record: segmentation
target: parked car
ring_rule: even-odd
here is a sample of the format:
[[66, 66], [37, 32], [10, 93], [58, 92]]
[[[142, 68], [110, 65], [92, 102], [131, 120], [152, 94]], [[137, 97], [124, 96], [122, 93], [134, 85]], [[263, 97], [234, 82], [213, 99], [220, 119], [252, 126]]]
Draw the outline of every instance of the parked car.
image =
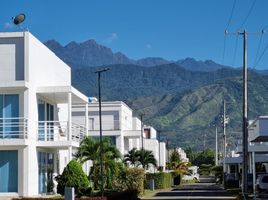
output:
[[257, 189], [261, 192], [266, 192], [264, 191], [268, 192], [268, 174], [261, 174], [259, 175], [258, 175], [256, 183]]
[[189, 172], [187, 174], [183, 175], [182, 179], [186, 181], [190, 181], [192, 180], [197, 181], [201, 180], [199, 178], [199, 174], [197, 173], [198, 167], [196, 166], [191, 166], [193, 167], [189, 167]]

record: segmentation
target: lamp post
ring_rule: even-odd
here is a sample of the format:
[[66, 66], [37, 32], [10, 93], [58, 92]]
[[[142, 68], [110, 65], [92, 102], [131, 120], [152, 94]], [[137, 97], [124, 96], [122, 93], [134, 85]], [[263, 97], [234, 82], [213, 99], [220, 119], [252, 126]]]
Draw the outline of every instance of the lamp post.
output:
[[106, 71], [110, 70], [109, 68], [106, 68], [98, 70], [94, 73], [98, 74], [98, 90], [99, 106], [99, 117], [100, 133], [100, 164], [101, 170], [100, 168], [101, 178], [101, 194], [103, 198], [104, 192], [104, 185], [103, 168], [103, 151], [102, 134], [102, 121], [101, 104], [101, 88], [100, 81], [101, 73]]

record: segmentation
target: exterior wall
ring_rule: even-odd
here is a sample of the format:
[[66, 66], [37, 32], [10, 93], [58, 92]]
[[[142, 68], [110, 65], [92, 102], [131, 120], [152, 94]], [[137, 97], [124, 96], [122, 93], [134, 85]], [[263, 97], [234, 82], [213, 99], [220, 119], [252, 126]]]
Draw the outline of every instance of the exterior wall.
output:
[[71, 86], [71, 72], [69, 66], [67, 65], [61, 60], [51, 51], [43, 44], [32, 35], [29, 33], [28, 38], [29, 45], [28, 46], [28, 52], [29, 76], [29, 81], [37, 87], [40, 86], [44, 87], [45, 86]]
[[[50, 104], [54, 105], [54, 116], [55, 120], [68, 121], [68, 102], [59, 106], [56, 99], [36, 92], [38, 88], [50, 86], [55, 88], [63, 86], [71, 87], [71, 69], [52, 52], [27, 31], [22, 33], [0, 33], [0, 69], [2, 73], [0, 75], [0, 94], [19, 94], [19, 117], [23, 117], [28, 119], [27, 127], [28, 137], [22, 140], [18, 139], [0, 139], [0, 146], [0, 150], [18, 150], [18, 195], [23, 196], [34, 196], [39, 194], [38, 189], [39, 181], [38, 158], [38, 151], [43, 151], [52, 153], [57, 157], [59, 152], [59, 166], [61, 173], [66, 163], [66, 157], [71, 156], [67, 146], [49, 146], [49, 144], [41, 150], [37, 141], [38, 123], [38, 99], [42, 99]], [[11, 145], [4, 144], [9, 142]]]
[[1, 38], [1, 35], [0, 38], [0, 72], [1, 70], [0, 76], [0, 80], [11, 83], [9, 82], [16, 82], [14, 81], [24, 80], [24, 39], [23, 37], [13, 38]]
[[159, 166], [163, 166], [164, 169], [166, 165], [166, 144], [164, 142], [160, 142], [160, 159]]
[[157, 161], [157, 165], [159, 166], [159, 145], [158, 140], [152, 139], [144, 139], [144, 149], [148, 150], [153, 152], [154, 156]]

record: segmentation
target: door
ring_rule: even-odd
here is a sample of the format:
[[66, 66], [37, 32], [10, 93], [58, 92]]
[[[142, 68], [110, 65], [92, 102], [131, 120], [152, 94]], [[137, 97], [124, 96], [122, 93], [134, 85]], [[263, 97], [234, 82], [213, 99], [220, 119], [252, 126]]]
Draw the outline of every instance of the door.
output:
[[18, 152], [16, 151], [0, 151], [0, 183], [1, 181], [0, 188], [0, 193], [3, 192], [18, 192]]
[[54, 139], [54, 106], [41, 100], [38, 100], [38, 126], [39, 124], [38, 133], [38, 139], [44, 141], [44, 140], [49, 141], [53, 141]]

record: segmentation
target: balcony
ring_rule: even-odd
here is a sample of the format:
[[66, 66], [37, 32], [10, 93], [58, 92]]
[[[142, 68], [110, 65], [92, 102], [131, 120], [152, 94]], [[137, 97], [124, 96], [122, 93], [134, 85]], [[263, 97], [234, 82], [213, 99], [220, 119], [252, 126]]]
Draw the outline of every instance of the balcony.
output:
[[81, 140], [85, 137], [86, 133], [86, 128], [80, 125], [73, 123], [72, 122], [71, 131], [71, 139], [69, 134], [68, 125], [68, 121], [39, 121], [38, 123], [38, 127], [37, 140], [40, 141], [50, 141], [48, 142], [57, 141], [66, 141], [81, 142]]
[[[102, 121], [102, 130], [105, 131], [119, 131], [120, 129], [120, 121], [118, 120], [105, 120], [105, 117]], [[99, 121], [97, 120], [98, 121], [92, 120], [90, 117], [89, 120], [89, 131], [99, 131], [100, 129]]]
[[22, 118], [18, 117], [19, 118], [0, 118], [0, 139], [27, 139], [28, 137], [28, 121], [26, 118]]

